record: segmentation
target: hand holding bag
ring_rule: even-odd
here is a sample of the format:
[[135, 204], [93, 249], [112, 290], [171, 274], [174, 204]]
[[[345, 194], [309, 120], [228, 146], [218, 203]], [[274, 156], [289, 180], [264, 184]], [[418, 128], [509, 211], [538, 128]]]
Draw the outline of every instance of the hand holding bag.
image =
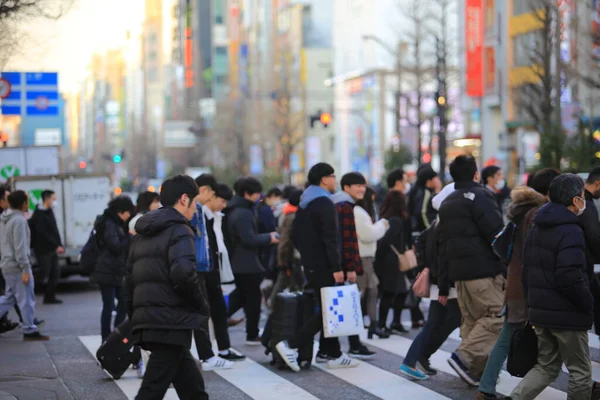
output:
[[428, 298], [430, 295], [430, 280], [429, 269], [425, 268], [423, 271], [418, 274], [413, 284], [412, 288], [414, 293], [417, 297], [424, 298]]
[[406, 272], [416, 268], [418, 264], [415, 252], [411, 249], [407, 249], [404, 253], [400, 253], [394, 245], [389, 245], [398, 258], [399, 262], [399, 268], [401, 272]]
[[321, 288], [321, 301], [323, 324], [323, 333], [326, 338], [358, 335], [364, 331], [364, 325], [361, 304], [361, 295], [356, 283], [351, 285], [327, 287]]

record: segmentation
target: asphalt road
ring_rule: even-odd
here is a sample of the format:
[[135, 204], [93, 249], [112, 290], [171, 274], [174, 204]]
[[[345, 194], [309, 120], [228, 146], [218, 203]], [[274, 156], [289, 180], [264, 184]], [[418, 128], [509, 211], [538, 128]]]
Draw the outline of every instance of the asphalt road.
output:
[[[125, 379], [115, 383], [99, 367], [91, 351], [84, 344], [99, 341], [101, 301], [98, 289], [79, 277], [61, 283], [59, 296], [65, 303], [61, 305], [43, 305], [39, 295], [36, 314], [47, 321], [41, 331], [51, 337], [51, 341], [39, 343], [24, 343], [19, 332], [13, 332], [0, 336], [0, 400], [9, 393], [21, 400], [44, 400], [49, 399], [72, 400], [125, 400], [133, 398], [140, 382], [137, 378]], [[430, 399], [474, 399], [476, 389], [469, 388], [452, 373], [445, 361], [449, 352], [453, 351], [459, 342], [454, 334], [432, 358], [432, 364], [441, 371], [430, 380], [417, 383], [410, 382], [398, 375], [396, 371], [417, 331], [412, 331], [403, 337], [397, 336], [390, 339], [367, 341], [368, 346], [377, 352], [376, 357], [355, 369], [332, 372], [316, 367], [296, 374], [286, 370], [278, 370], [271, 366], [261, 347], [249, 347], [244, 344], [244, 324], [230, 330], [233, 347], [251, 359], [231, 370], [203, 373], [210, 396], [215, 399], [256, 399], [267, 400], [279, 398], [294, 399], [403, 399], [402, 393]], [[542, 399], [566, 399], [567, 376], [563, 373], [551, 389], [542, 395]], [[500, 382], [505, 394], [519, 380], [503, 377]], [[596, 344], [592, 350], [593, 360], [600, 360], [598, 337], [594, 338]], [[599, 377], [600, 365], [594, 363], [596, 381]], [[172, 389], [166, 399], [177, 398]], [[347, 348], [347, 341], [342, 338], [342, 347]]]

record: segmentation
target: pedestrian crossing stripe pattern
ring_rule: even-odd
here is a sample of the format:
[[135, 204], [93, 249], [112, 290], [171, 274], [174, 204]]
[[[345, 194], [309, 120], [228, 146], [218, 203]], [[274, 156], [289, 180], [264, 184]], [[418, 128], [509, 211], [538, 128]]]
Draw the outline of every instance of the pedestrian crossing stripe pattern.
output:
[[[422, 383], [413, 382], [398, 374], [375, 365], [378, 355], [385, 352], [398, 357], [398, 367], [412, 343], [411, 338], [395, 335], [387, 339], [374, 339], [360, 338], [378, 353], [372, 361], [362, 361], [357, 368], [331, 370], [324, 364], [313, 363], [312, 371], [301, 371], [297, 374], [290, 371], [277, 371], [269, 365], [267, 356], [250, 356], [244, 361], [236, 363], [232, 369], [203, 373], [207, 382], [216, 374], [238, 390], [247, 395], [246, 399], [277, 400], [284, 398], [288, 400], [311, 400], [325, 397], [316, 395], [309, 381], [308, 385], [297, 384], [302, 374], [312, 373], [316, 370], [321, 374], [325, 374], [364, 394], [360, 399], [397, 399], [399, 394], [407, 398], [440, 399], [449, 399], [438, 386], [425, 387]], [[459, 381], [455, 371], [448, 365], [447, 360], [450, 356], [450, 352], [440, 348], [430, 359], [431, 366], [439, 371], [437, 376], [431, 377], [432, 384], [442, 373]], [[130, 369], [116, 383], [128, 399], [134, 399], [139, 389], [141, 382], [135, 370]], [[506, 371], [502, 371], [496, 392], [508, 396], [521, 380], [511, 376]], [[547, 387], [537, 400], [563, 400], [566, 396], [566, 392], [555, 387]], [[94, 358], [102, 339], [98, 336], [80, 336], [80, 340]], [[457, 347], [456, 332], [454, 332], [443, 347]], [[593, 362], [593, 375], [595, 380], [600, 380], [600, 364]], [[165, 396], [166, 400], [179, 399], [174, 389], [170, 388]], [[591, 334], [590, 344], [595, 344], [596, 348], [600, 347], [598, 336]], [[194, 344], [191, 349], [193, 357], [197, 358], [197, 353]], [[247, 348], [236, 349], [248, 355]], [[464, 398], [473, 398], [471, 394]]]

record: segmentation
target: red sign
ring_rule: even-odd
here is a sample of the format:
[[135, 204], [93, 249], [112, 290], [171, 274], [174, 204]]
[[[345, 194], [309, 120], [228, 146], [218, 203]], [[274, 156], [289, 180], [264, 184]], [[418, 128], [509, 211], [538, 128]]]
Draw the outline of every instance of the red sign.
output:
[[466, 0], [465, 34], [466, 44], [466, 91], [468, 96], [475, 97], [483, 97], [483, 85], [483, 0]]

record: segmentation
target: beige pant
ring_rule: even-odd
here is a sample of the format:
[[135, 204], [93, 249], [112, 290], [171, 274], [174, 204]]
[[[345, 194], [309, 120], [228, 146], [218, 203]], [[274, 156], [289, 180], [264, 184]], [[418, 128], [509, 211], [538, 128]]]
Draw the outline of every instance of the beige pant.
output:
[[593, 382], [588, 339], [588, 333], [584, 331], [574, 331], [560, 330], [538, 327], [535, 329], [538, 340], [538, 357], [536, 366], [530, 370], [511, 394], [511, 398], [515, 400], [527, 400], [536, 398], [544, 389], [557, 379], [561, 371], [563, 361], [569, 372], [567, 400], [590, 400]]
[[469, 370], [470, 375], [474, 378], [479, 378], [483, 374], [488, 357], [496, 342], [503, 324], [503, 318], [498, 316], [503, 308], [505, 279], [501, 274], [496, 277], [457, 282], [455, 284], [458, 294], [458, 302], [462, 316], [462, 322], [460, 330], [462, 341], [456, 352], [463, 363]]

